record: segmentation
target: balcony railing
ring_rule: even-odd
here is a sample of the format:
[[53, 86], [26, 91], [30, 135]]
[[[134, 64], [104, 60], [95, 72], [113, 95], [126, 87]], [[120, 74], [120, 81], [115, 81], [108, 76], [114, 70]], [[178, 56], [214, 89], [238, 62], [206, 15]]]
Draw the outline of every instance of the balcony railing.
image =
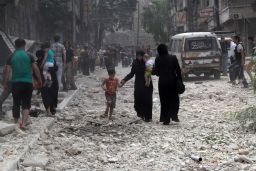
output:
[[251, 5], [252, 4], [234, 4], [236, 5], [229, 6], [225, 8], [220, 11], [220, 19], [221, 25], [229, 20], [235, 19], [250, 18], [255, 18], [256, 14], [255, 10], [254, 12]]

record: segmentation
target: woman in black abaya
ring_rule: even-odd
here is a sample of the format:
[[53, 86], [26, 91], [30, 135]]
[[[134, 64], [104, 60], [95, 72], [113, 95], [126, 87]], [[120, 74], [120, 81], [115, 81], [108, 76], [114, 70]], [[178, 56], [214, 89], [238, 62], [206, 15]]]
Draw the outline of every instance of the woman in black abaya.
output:
[[164, 125], [169, 125], [171, 119], [175, 122], [179, 122], [178, 116], [179, 106], [180, 105], [179, 96], [177, 89], [177, 82], [178, 80], [182, 80], [181, 71], [178, 61], [176, 57], [177, 56], [169, 55], [168, 53], [168, 49], [166, 45], [162, 44], [157, 47], [159, 56], [156, 58], [155, 62], [155, 66], [153, 72], [155, 75], [159, 76], [159, 80], [158, 84], [159, 92], [161, 107], [160, 122], [163, 122]]
[[152, 103], [153, 105], [152, 99], [153, 91], [153, 87], [152, 80], [149, 86], [145, 86], [145, 72], [146, 66], [145, 68], [145, 63], [143, 60], [143, 56], [146, 54], [142, 51], [138, 51], [136, 54], [136, 58], [133, 62], [132, 66], [131, 71], [121, 82], [121, 86], [125, 85], [124, 84], [135, 76], [134, 95], [134, 107], [138, 117], [142, 118], [145, 122], [149, 122], [152, 121]]
[[48, 115], [52, 114], [53, 116], [56, 112], [56, 110], [58, 102], [58, 92], [59, 88], [58, 83], [56, 72], [57, 72], [56, 62], [54, 62], [54, 67], [50, 67], [49, 70], [48, 70], [51, 76], [51, 81], [53, 82], [49, 85], [48, 86], [44, 84], [46, 80], [44, 80], [43, 73], [43, 67], [45, 63], [45, 58], [47, 58], [48, 53], [50, 46], [50, 44], [46, 43], [42, 45], [42, 49], [36, 52], [36, 56], [38, 57], [37, 65], [38, 64], [42, 77], [43, 81], [43, 85], [44, 85], [40, 90], [44, 106], [46, 110]]

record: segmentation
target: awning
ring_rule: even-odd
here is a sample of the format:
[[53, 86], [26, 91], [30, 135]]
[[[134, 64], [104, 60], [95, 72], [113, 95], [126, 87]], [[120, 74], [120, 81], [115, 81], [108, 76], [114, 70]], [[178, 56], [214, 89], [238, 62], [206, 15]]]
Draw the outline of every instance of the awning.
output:
[[7, 34], [0, 30], [0, 66], [6, 65], [5, 64], [8, 58], [15, 50], [15, 48], [11, 40]]
[[[25, 50], [28, 51], [29, 51], [32, 46], [36, 44], [37, 44], [37, 42], [33, 40], [25, 39], [26, 43]], [[19, 38], [14, 36], [9, 36], [11, 39], [14, 45], [15, 40]]]

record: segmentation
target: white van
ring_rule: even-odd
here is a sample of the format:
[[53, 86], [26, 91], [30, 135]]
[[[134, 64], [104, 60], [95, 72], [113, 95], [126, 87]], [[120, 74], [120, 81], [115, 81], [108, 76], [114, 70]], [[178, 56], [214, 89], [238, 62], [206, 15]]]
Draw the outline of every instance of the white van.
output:
[[209, 76], [214, 75], [214, 78], [219, 79], [221, 71], [221, 62], [222, 56], [221, 47], [217, 37], [214, 33], [208, 32], [193, 32], [187, 33], [178, 34], [172, 37], [169, 46], [170, 53], [177, 56], [184, 77], [188, 77], [190, 73], [200, 77], [203, 74], [208, 77]]

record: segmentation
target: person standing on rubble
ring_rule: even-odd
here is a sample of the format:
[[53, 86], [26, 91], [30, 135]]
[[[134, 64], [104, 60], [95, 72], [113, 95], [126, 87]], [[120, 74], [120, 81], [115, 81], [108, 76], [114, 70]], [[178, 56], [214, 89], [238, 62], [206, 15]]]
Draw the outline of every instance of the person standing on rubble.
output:
[[12, 76], [11, 81], [12, 85], [13, 107], [13, 114], [14, 120], [17, 124], [18, 123], [20, 116], [20, 106], [22, 106], [22, 118], [20, 122], [20, 126], [18, 126], [22, 129], [25, 129], [26, 124], [29, 117], [29, 114], [31, 106], [31, 101], [33, 89], [32, 81], [33, 77], [33, 73], [34, 73], [37, 79], [39, 86], [42, 86], [42, 82], [40, 72], [34, 60], [33, 56], [32, 56], [25, 51], [25, 47], [26, 43], [24, 39], [18, 39], [15, 42], [16, 51], [11, 55], [7, 62], [5, 70], [4, 81], [4, 89], [8, 89], [8, 82], [10, 78], [10, 74], [12, 71]]

